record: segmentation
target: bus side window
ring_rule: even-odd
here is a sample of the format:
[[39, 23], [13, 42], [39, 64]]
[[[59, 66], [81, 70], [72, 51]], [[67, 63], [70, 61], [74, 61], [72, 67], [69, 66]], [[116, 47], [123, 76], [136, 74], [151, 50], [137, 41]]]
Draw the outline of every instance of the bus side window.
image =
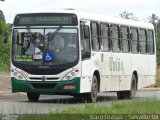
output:
[[147, 36], [148, 46], [147, 50], [148, 48], [148, 53], [150, 54], [154, 54], [155, 53], [154, 48], [154, 40], [153, 31], [149, 30], [147, 30]]
[[112, 51], [115, 52], [120, 52], [120, 39], [119, 30], [119, 26], [117, 25], [113, 25], [110, 27], [111, 31], [112, 45]]
[[100, 49], [100, 44], [98, 39], [99, 31], [98, 27], [98, 23], [92, 22], [91, 25], [91, 32], [92, 46], [92, 50], [95, 51], [99, 51]]
[[130, 29], [131, 43], [131, 50], [133, 54], [137, 54], [139, 52], [138, 41], [138, 32], [137, 28], [132, 28]]
[[85, 28], [83, 27], [88, 27], [89, 29], [89, 26], [83, 25], [81, 25], [80, 32], [81, 39], [81, 43], [82, 49], [81, 48], [82, 52], [82, 59], [90, 58], [91, 56], [91, 52], [90, 41], [90, 37], [85, 37], [85, 32], [84, 34], [85, 30], [84, 31]]
[[102, 23], [100, 26], [101, 34], [102, 46], [102, 50], [105, 51], [109, 51], [110, 49], [110, 38], [109, 29], [109, 25]]
[[140, 29], [139, 32], [139, 45], [140, 53], [142, 54], [146, 54], [147, 52], [147, 45], [146, 32], [144, 29]]
[[130, 46], [129, 35], [129, 31], [128, 27], [123, 26], [121, 27], [121, 31], [122, 45], [122, 52], [127, 53], [130, 51]]

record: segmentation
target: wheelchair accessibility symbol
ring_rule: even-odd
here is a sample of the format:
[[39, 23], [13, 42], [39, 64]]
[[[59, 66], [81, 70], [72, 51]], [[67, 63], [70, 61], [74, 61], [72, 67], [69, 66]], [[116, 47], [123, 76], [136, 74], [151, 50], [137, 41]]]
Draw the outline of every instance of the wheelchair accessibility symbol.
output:
[[44, 53], [43, 56], [43, 60], [46, 62], [53, 62], [53, 60], [54, 56], [52, 52], [46, 52], [48, 53]]

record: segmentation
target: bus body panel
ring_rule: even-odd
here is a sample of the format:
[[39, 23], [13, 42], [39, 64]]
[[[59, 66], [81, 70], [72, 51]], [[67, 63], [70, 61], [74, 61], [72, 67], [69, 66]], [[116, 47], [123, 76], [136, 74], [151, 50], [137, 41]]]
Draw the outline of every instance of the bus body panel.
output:
[[119, 63], [120, 61], [120, 73], [119, 71], [120, 75], [119, 73], [120, 83], [120, 91], [129, 90], [130, 90], [132, 77], [132, 73], [133, 73], [131, 68], [132, 64], [131, 55], [130, 53], [119, 53], [122, 54], [118, 56], [118, 55], [116, 56], [120, 58]]
[[149, 55], [148, 58], [148, 74], [149, 72], [146, 82], [147, 86], [154, 84], [156, 80], [156, 75], [155, 77], [156, 73], [156, 56], [154, 55]]
[[91, 90], [92, 76], [92, 71], [91, 73], [92, 69], [92, 66], [91, 59], [86, 60], [82, 61], [82, 67], [81, 71], [82, 73], [81, 80], [80, 89], [80, 93], [90, 92]]
[[119, 53], [114, 53], [112, 52], [109, 63], [110, 64], [111, 76], [111, 80], [110, 89], [111, 87], [110, 91], [119, 91], [120, 89], [120, 81], [119, 77], [120, 73], [120, 63], [119, 63], [121, 60], [119, 56]]
[[111, 77], [110, 62], [111, 52], [102, 52], [100, 53], [101, 55], [101, 67], [100, 72], [101, 76], [100, 85], [100, 91], [110, 91], [112, 87], [111, 82], [112, 75]]
[[146, 87], [147, 83], [146, 85], [146, 80], [149, 74], [148, 73], [148, 56], [147, 55], [139, 54], [133, 54], [132, 57], [132, 70], [136, 69], [135, 70], [137, 71], [138, 75], [138, 89], [140, 89], [144, 87]]

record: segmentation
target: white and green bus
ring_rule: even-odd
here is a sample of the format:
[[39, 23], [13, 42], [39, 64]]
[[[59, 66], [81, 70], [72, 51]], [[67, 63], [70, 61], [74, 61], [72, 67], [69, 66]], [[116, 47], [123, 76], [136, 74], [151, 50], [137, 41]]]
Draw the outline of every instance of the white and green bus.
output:
[[40, 94], [61, 94], [77, 96], [81, 96], [89, 102], [96, 102], [97, 98], [98, 92], [117, 92], [118, 99], [133, 98], [137, 90], [155, 83], [156, 77], [156, 49], [154, 28], [152, 24], [143, 22], [110, 17], [98, 15], [79, 12], [72, 10], [58, 10], [58, 11], [35, 13], [16, 14], [14, 21], [12, 32], [11, 68], [12, 92], [26, 92], [28, 97], [29, 101], [38, 101]]

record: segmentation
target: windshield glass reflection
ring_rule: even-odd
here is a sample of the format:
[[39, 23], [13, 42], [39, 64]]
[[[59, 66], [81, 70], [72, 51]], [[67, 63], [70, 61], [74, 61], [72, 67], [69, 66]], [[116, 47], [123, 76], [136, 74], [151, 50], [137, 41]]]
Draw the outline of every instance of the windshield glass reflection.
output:
[[60, 28], [50, 29], [29, 29], [31, 28], [25, 29], [14, 29], [13, 40], [13, 60], [16, 62], [20, 62], [25, 64], [40, 65], [54, 65], [65, 64], [73, 62], [77, 60], [78, 56], [78, 44], [77, 29], [66, 28], [58, 27]]

